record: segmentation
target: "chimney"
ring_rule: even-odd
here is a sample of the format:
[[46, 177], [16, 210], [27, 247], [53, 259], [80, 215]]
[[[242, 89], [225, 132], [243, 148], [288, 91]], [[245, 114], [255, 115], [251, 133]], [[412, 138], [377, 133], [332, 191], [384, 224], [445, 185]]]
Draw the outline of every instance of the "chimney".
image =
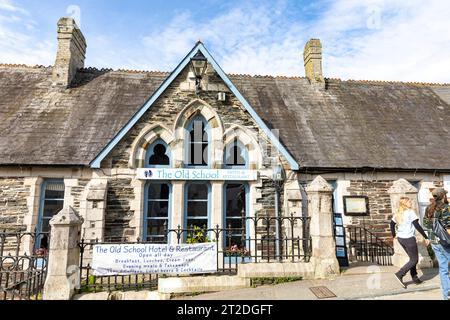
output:
[[52, 79], [54, 84], [66, 87], [70, 85], [76, 74], [77, 70], [84, 67], [85, 56], [87, 47], [85, 39], [80, 29], [76, 24], [73, 18], [62, 17], [58, 22], [58, 46], [56, 60], [53, 69]]
[[324, 81], [322, 70], [322, 47], [321, 43], [319, 39], [310, 39], [306, 44], [304, 51], [304, 58], [305, 72], [306, 76], [310, 81], [312, 83], [323, 83]]

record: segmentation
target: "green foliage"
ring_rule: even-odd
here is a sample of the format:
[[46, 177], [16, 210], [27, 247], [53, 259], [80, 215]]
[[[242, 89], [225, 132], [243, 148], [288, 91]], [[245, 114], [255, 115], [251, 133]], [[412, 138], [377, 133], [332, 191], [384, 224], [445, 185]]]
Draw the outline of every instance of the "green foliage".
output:
[[187, 239], [186, 242], [188, 244], [207, 243], [212, 241], [206, 236], [207, 232], [203, 229], [197, 226], [194, 226], [192, 233], [189, 234]]
[[276, 285], [284, 283], [294, 282], [303, 280], [303, 278], [301, 277], [260, 277], [258, 278], [253, 278], [251, 279], [251, 283], [252, 287], [255, 287], [263, 285]]

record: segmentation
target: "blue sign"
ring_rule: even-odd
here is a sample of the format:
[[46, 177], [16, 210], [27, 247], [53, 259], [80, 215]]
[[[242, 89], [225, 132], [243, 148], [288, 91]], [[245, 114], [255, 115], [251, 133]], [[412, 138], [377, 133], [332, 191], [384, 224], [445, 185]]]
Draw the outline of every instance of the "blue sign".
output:
[[334, 215], [334, 231], [336, 246], [336, 256], [338, 260], [341, 267], [348, 267], [349, 265], [347, 250], [346, 244], [345, 229], [343, 223], [342, 214], [336, 213]]

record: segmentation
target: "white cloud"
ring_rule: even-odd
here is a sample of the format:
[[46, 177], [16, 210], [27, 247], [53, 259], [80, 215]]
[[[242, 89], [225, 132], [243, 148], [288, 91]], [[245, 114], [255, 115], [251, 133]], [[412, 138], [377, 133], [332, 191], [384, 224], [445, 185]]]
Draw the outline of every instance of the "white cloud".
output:
[[187, 52], [193, 47], [197, 40], [201, 39], [212, 52], [218, 61], [226, 71], [240, 73], [259, 74], [278, 73], [276, 74], [300, 73], [302, 69], [301, 53], [302, 39], [297, 35], [302, 31], [299, 23], [291, 24], [287, 29], [287, 22], [282, 20], [279, 15], [285, 10], [285, 4], [283, 0], [275, 4], [266, 4], [256, 8], [251, 8], [245, 4], [240, 7], [231, 8], [222, 14], [200, 23], [193, 18], [189, 12], [178, 13], [166, 28], [156, 30], [142, 39], [145, 49], [143, 56], [137, 58], [134, 67], [140, 68], [144, 65], [155, 68], [155, 66], [168, 70], [172, 69]]
[[[402, 1], [350, 1], [340, 0], [328, 9], [321, 19], [313, 28], [320, 34], [324, 47], [324, 55], [325, 71], [328, 76], [335, 77], [358, 79], [391, 80], [435, 82], [450, 82], [450, 74], [444, 70], [450, 70], [450, 35], [448, 31], [450, 27], [450, 2], [445, 2], [433, 0], [408, 2]], [[371, 19], [374, 13], [366, 8], [375, 8], [379, 17], [379, 25], [373, 29], [366, 28], [374, 25]]]
[[28, 11], [20, 7], [15, 5], [11, 0], [0, 0], [0, 11], [4, 11], [15, 12], [28, 15], [29, 14]]
[[[238, 5], [217, 2], [215, 10], [207, 10], [214, 14], [208, 19], [201, 19], [190, 11], [176, 12], [172, 20], [158, 29], [145, 34], [133, 44], [118, 46], [123, 41], [115, 34], [108, 34], [107, 29], [95, 31], [88, 38], [88, 65], [104, 67], [171, 71], [200, 38], [226, 72], [235, 73], [304, 76], [302, 50], [308, 38], [320, 38], [323, 44], [324, 76], [346, 79], [364, 79], [439, 82], [450, 82], [450, 18], [450, 2], [437, 0], [343, 0], [311, 2], [301, 8], [296, 1], [280, 0], [274, 3], [269, 1], [262, 2], [246, 1]], [[26, 10], [17, 5], [11, 0], [0, 0], [0, 62], [36, 64], [52, 64], [56, 53], [54, 38], [40, 40], [39, 27], [33, 20]]]
[[31, 17], [28, 11], [9, 0], [0, 0], [0, 63], [22, 63], [32, 65], [39, 64], [52, 65], [55, 55], [55, 46], [53, 41], [39, 39], [36, 28], [37, 24]]
[[[304, 75], [302, 53], [305, 42], [311, 37], [319, 37], [322, 41], [324, 49], [324, 76], [349, 79], [399, 80], [404, 81], [450, 82], [450, 74], [443, 70], [450, 70], [450, 3], [437, 0], [419, 0], [408, 2], [397, 0], [341, 0], [327, 3], [326, 9], [316, 20], [308, 21], [301, 16], [290, 17], [291, 21], [280, 21], [277, 12], [286, 14], [289, 9], [283, 3], [276, 5], [264, 5], [250, 11], [244, 4], [242, 8], [234, 8], [206, 22], [198, 23], [187, 13], [178, 14], [168, 26], [145, 37], [143, 41], [147, 53], [142, 60], [138, 59], [134, 67], [145, 66], [154, 67], [158, 65], [168, 70], [174, 67], [179, 60], [193, 45], [198, 38], [202, 38], [217, 57], [219, 62], [227, 72], [255, 74], [268, 74], [297, 76]], [[162, 58], [162, 62], [153, 58]]]

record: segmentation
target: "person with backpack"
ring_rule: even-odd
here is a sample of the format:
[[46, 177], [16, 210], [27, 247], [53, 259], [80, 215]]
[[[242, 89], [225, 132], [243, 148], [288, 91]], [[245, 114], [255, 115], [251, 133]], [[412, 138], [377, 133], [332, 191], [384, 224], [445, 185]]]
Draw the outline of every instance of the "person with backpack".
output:
[[428, 230], [432, 248], [434, 252], [439, 265], [439, 271], [441, 282], [443, 297], [444, 300], [449, 300], [450, 283], [449, 274], [450, 252], [450, 244], [444, 240], [449, 238], [442, 234], [438, 237], [436, 234], [436, 223], [440, 222], [443, 227], [441, 232], [445, 232], [450, 233], [450, 209], [449, 202], [447, 198], [447, 191], [443, 188], [436, 188], [432, 193], [434, 199], [431, 199], [431, 203], [426, 210], [424, 220], [424, 224]]
[[391, 232], [394, 239], [396, 238], [407, 254], [410, 260], [395, 274], [395, 276], [405, 290], [407, 286], [403, 281], [404, 276], [409, 272], [410, 272], [412, 279], [415, 284], [419, 284], [423, 282], [418, 276], [417, 267], [418, 261], [419, 259], [417, 241], [415, 235], [416, 230], [425, 238], [428, 246], [429, 242], [427, 235], [419, 223], [419, 218], [416, 213], [412, 208], [413, 204], [411, 199], [407, 197], [402, 197], [400, 200], [399, 207], [392, 219], [390, 225]]

